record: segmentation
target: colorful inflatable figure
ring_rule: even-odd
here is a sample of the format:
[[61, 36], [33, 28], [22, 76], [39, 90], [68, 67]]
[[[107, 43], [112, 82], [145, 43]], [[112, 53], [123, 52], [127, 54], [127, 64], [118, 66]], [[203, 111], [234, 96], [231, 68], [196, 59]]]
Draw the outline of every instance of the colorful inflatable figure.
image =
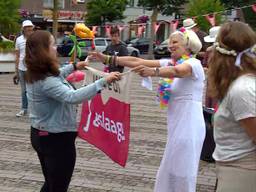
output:
[[[72, 41], [73, 41], [74, 45], [70, 52], [69, 53], [70, 57], [71, 55], [74, 59], [77, 53], [78, 57], [81, 57], [81, 47], [85, 47], [86, 45], [84, 41], [79, 42], [77, 41], [77, 37], [82, 38], [80, 39], [87, 38], [94, 39], [94, 32], [89, 29], [85, 24], [81, 23], [77, 23], [74, 28], [73, 30], [74, 32], [75, 33], [69, 36]], [[94, 46], [93, 43], [92, 46]]]
[[[80, 59], [81, 55], [81, 47], [85, 47], [86, 45], [85, 41], [81, 41], [79, 42], [77, 41], [77, 37], [81, 38], [82, 39], [87, 38], [94, 39], [94, 32], [92, 31], [82, 23], [77, 23], [79, 24], [76, 24], [73, 30], [73, 34], [69, 35], [69, 37], [73, 42], [74, 45], [69, 53], [69, 56], [71, 56], [70, 63], [74, 62], [77, 55]], [[85, 76], [84, 72], [80, 71], [75, 71], [69, 75], [66, 79], [70, 82], [73, 83], [78, 82], [83, 80]], [[92, 49], [94, 48], [94, 44], [92, 43]], [[93, 40], [91, 41], [93, 42]]]

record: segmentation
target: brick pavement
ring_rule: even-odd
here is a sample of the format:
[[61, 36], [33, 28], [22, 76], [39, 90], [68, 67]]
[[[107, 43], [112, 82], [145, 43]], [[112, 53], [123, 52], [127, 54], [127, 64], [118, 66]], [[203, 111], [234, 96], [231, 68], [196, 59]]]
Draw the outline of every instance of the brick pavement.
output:
[[[166, 122], [165, 113], [158, 108], [154, 101], [155, 93], [146, 90], [140, 87], [140, 78], [136, 77], [132, 85], [131, 98], [132, 96], [131, 133], [129, 155], [127, 166], [123, 168], [115, 164], [101, 152], [82, 140], [77, 139], [77, 160], [72, 180], [69, 191], [74, 192], [152, 192], [153, 190], [156, 172], [162, 156], [166, 140]], [[29, 137], [29, 122], [27, 118], [16, 118], [15, 115], [19, 108], [20, 104], [19, 87], [12, 84], [12, 74], [0, 74], [0, 192], [37, 192], [42, 184], [43, 179], [38, 160], [35, 153], [31, 147]], [[201, 162], [198, 177], [197, 192], [214, 192], [214, 186], [216, 181], [214, 164], [210, 164], [205, 162]]]

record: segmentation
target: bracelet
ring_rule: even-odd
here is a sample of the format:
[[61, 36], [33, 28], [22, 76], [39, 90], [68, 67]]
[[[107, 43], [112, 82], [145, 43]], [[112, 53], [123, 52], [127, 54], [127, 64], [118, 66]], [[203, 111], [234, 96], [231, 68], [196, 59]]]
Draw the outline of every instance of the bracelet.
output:
[[76, 67], [77, 63], [78, 62], [73, 62], [72, 64], [74, 68], [74, 70], [77, 70], [77, 65]]
[[111, 65], [113, 61], [113, 56], [109, 56], [109, 65]]
[[113, 56], [113, 64], [114, 66], [118, 66], [117, 61], [117, 56], [115, 56], [117, 55]]
[[108, 55], [107, 54], [104, 62], [105, 65], [106, 63], [106, 65], [110, 64], [110, 61], [111, 57]]
[[155, 71], [154, 76], [159, 77], [160, 73], [160, 71], [158, 67], [157, 67], [153, 70], [155, 70], [154, 73]]

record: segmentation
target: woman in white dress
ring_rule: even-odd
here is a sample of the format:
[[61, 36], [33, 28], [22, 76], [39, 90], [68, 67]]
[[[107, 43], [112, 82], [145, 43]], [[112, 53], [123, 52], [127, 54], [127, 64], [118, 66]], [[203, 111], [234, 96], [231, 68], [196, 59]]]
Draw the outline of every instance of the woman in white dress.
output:
[[[120, 65], [134, 68], [134, 71], [144, 77], [149, 76], [156, 76], [161, 77], [159, 88], [159, 98], [162, 105], [168, 107], [167, 118], [167, 127], [168, 131], [167, 142], [163, 157], [157, 175], [154, 192], [196, 192], [196, 181], [201, 151], [205, 135], [205, 127], [202, 108], [202, 98], [204, 82], [205, 77], [203, 68], [200, 61], [194, 57], [200, 50], [202, 46], [200, 41], [196, 34], [191, 30], [183, 30], [172, 33], [169, 39], [169, 49], [171, 53], [171, 59], [155, 60], [148, 60], [132, 57], [111, 57], [98, 53], [91, 53], [97, 58], [107, 64], [114, 65]], [[165, 85], [169, 89], [161, 90]]]

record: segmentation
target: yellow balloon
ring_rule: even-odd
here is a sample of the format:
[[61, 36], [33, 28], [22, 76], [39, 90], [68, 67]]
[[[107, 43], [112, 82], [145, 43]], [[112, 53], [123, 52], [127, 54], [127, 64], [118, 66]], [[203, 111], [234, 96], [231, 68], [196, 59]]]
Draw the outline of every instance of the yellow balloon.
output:
[[77, 36], [81, 38], [94, 38], [94, 32], [90, 30], [87, 26], [84, 25], [86, 24], [81, 23], [77, 23], [74, 28], [74, 31], [76, 35]]

